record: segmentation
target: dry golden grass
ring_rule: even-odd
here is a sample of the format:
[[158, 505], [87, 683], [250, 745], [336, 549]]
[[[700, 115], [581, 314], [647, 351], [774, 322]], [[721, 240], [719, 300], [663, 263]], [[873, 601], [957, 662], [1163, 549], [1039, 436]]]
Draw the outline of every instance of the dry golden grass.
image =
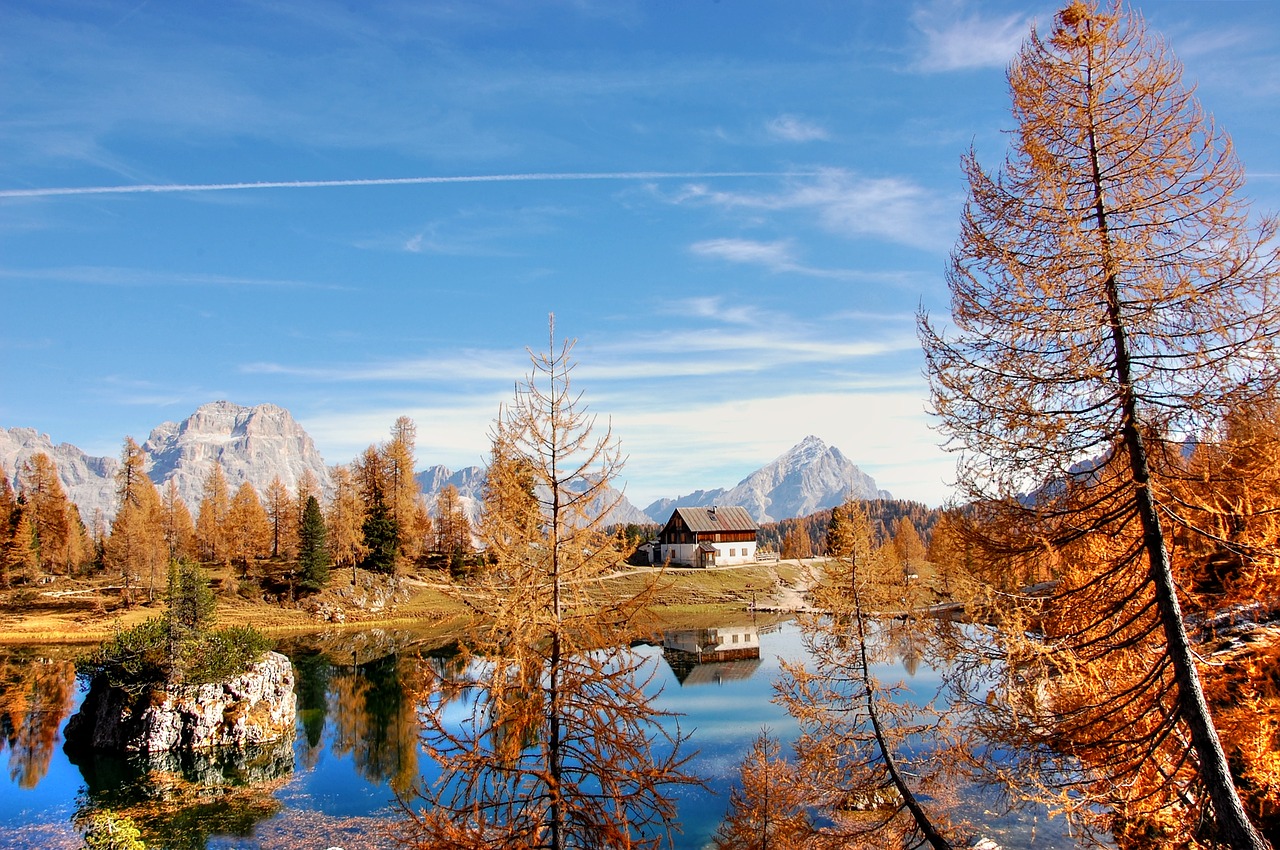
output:
[[[467, 609], [458, 599], [446, 593], [440, 576], [426, 572], [400, 577], [398, 594], [373, 607], [352, 601], [351, 570], [334, 571], [329, 585], [323, 592], [290, 601], [282, 564], [262, 562], [244, 579], [238, 570], [220, 565], [207, 568], [218, 602], [217, 617], [220, 625], [251, 625], [273, 635], [337, 628], [356, 629], [374, 626], [399, 626], [456, 629]], [[135, 590], [135, 605], [124, 605], [117, 577], [58, 577], [48, 583], [0, 590], [0, 643], [95, 643], [163, 612], [163, 586], [155, 588], [155, 599], [148, 601], [148, 587]], [[785, 562], [723, 569], [625, 570], [601, 583], [601, 595], [624, 597], [636, 594], [656, 576], [658, 587], [650, 603], [656, 622], [716, 625], [748, 611], [753, 603], [765, 608], [786, 587], [795, 587], [803, 578], [799, 566]], [[387, 583], [387, 578], [358, 570], [356, 576], [362, 595]], [[320, 619], [313, 612], [318, 604], [342, 612], [344, 623]]]

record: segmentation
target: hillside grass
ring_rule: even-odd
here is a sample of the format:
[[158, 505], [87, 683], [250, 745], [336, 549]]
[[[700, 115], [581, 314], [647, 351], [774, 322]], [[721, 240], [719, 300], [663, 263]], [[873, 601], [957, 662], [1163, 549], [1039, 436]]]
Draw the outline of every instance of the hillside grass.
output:
[[[361, 604], [359, 599], [387, 592], [388, 577], [356, 570], [357, 591], [353, 592], [351, 569], [333, 570], [329, 584], [319, 594], [289, 598], [284, 563], [264, 561], [254, 565], [246, 579], [238, 568], [206, 564], [206, 571], [218, 600], [217, 621], [220, 626], [250, 625], [270, 635], [374, 627], [401, 627], [442, 632], [464, 628], [468, 610], [460, 600], [445, 592], [446, 586], [438, 572], [415, 572], [398, 578], [396, 595], [379, 605]], [[0, 590], [0, 642], [16, 644], [97, 643], [164, 611], [163, 582], [158, 579], [152, 595], [144, 579], [132, 605], [123, 604], [118, 576], [58, 577], [43, 583]], [[600, 593], [620, 599], [642, 592], [650, 581], [657, 583], [648, 606], [655, 622], [690, 627], [723, 624], [750, 614], [753, 598], [757, 607], [768, 607], [782, 590], [802, 585], [805, 570], [793, 562], [710, 569], [635, 569], [627, 567], [600, 583]], [[318, 607], [341, 611], [346, 622], [331, 622], [313, 613]]]

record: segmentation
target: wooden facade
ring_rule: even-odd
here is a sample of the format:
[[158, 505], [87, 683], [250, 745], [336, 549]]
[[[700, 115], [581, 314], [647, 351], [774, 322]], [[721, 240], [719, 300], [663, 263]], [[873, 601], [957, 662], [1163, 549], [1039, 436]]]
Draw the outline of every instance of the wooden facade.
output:
[[703, 508], [689, 507], [676, 508], [659, 535], [658, 542], [653, 551], [654, 562], [697, 567], [705, 567], [755, 562], [758, 527], [745, 508], [737, 506]]

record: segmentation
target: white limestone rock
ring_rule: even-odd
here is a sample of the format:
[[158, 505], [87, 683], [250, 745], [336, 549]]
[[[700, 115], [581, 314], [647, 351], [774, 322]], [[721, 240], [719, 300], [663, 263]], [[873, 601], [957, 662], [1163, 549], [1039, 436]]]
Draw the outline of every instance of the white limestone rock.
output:
[[246, 672], [222, 682], [152, 690], [135, 697], [100, 680], [93, 683], [80, 711], [69, 720], [65, 733], [68, 747], [134, 752], [151, 752], [218, 747], [237, 747], [274, 742], [295, 735], [296, 712], [295, 675], [288, 657], [271, 651]]

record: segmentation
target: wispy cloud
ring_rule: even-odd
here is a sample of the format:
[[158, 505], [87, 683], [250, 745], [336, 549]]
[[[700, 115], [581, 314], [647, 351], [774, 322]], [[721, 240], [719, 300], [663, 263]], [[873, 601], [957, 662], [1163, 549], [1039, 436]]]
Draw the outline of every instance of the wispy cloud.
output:
[[829, 138], [829, 134], [825, 128], [813, 122], [805, 120], [797, 116], [785, 114], [773, 119], [766, 125], [766, 129], [770, 136], [776, 139], [789, 142], [805, 142], [825, 140]]
[[[825, 230], [838, 234], [875, 237], [928, 250], [944, 250], [951, 243], [958, 200], [942, 197], [907, 179], [898, 177], [866, 177], [842, 168], [822, 169], [808, 181], [795, 180], [789, 187], [775, 193], [751, 193], [714, 189], [704, 184], [687, 185], [674, 199], [676, 203], [700, 203], [731, 210], [760, 211], [805, 210], [813, 212]], [[744, 245], [736, 256], [744, 257], [748, 246]], [[725, 258], [729, 259], [729, 248], [723, 248]]]
[[930, 4], [916, 8], [911, 16], [911, 21], [923, 37], [922, 51], [915, 64], [917, 71], [936, 72], [1005, 67], [1017, 51], [1029, 32], [1033, 19], [1023, 14], [992, 16], [968, 10], [968, 4], [960, 0], [936, 0]]
[[763, 242], [732, 238], [721, 238], [697, 242], [690, 246], [691, 252], [697, 255], [722, 259], [730, 262], [763, 265], [776, 270], [789, 270], [795, 267], [790, 243], [781, 241]]

